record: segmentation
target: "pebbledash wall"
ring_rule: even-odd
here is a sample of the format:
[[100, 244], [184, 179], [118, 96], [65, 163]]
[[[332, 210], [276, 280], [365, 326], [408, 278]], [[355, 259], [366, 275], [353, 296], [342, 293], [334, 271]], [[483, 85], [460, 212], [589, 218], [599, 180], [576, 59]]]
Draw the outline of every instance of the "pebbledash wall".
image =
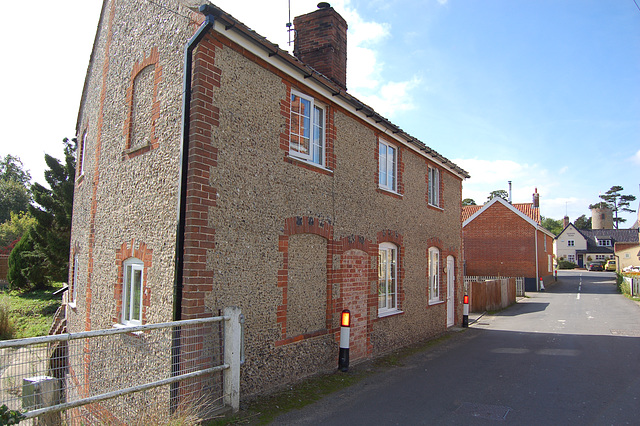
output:
[[[339, 76], [304, 78], [312, 70], [284, 52], [269, 55], [278, 49], [220, 10], [212, 7], [217, 21], [194, 50], [187, 183], [182, 319], [216, 315], [225, 306], [240, 306], [246, 318], [244, 363], [241, 374], [243, 394], [264, 392], [308, 375], [337, 367], [340, 313], [344, 308], [352, 311], [351, 360], [355, 362], [437, 335], [447, 330], [447, 257], [455, 259], [455, 291], [452, 303], [456, 323], [462, 322], [461, 186], [466, 172], [411, 138], [366, 107], [355, 108]], [[130, 258], [139, 259], [143, 269], [142, 323], [172, 320], [177, 216], [179, 189], [184, 47], [204, 19], [194, 10], [197, 2], [169, 1], [161, 8], [149, 2], [106, 0], [104, 5], [88, 72], [78, 120], [79, 160], [73, 219], [68, 322], [69, 331], [114, 327], [122, 322], [123, 264]], [[290, 148], [292, 94], [309, 97], [324, 110], [325, 160], [321, 166], [299, 159]], [[383, 316], [378, 309], [378, 249], [385, 242], [397, 249], [397, 310]], [[379, 141], [397, 147], [397, 190], [382, 190], [379, 181]], [[429, 294], [429, 249], [439, 251], [438, 295]], [[429, 169], [439, 171], [437, 206], [429, 204]], [[331, 8], [316, 13], [340, 17]]]

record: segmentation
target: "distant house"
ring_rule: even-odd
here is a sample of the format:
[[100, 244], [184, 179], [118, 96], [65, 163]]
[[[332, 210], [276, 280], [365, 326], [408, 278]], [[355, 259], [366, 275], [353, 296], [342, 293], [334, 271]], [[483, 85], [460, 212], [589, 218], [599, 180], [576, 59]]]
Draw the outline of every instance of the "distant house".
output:
[[553, 234], [541, 226], [541, 217], [539, 209], [539, 198], [536, 190], [533, 203], [511, 203], [499, 197], [494, 198], [483, 206], [463, 206], [463, 236], [465, 271], [465, 276], [486, 276], [525, 277], [525, 291], [536, 291], [541, 278], [546, 282], [551, 280], [553, 275]]
[[634, 245], [638, 245], [638, 229], [603, 229], [579, 230], [571, 223], [555, 238], [554, 245], [554, 251], [557, 258], [569, 261], [577, 264], [580, 268], [585, 267], [591, 262], [597, 261], [604, 262], [609, 259], [613, 259], [617, 256], [616, 249], [617, 248], [624, 252], [624, 256], [628, 253], [629, 257], [626, 259], [631, 259], [631, 252], [626, 251], [630, 248], [628, 244]]
[[618, 262], [617, 268], [619, 272], [630, 266], [640, 266], [640, 243], [618, 243], [620, 242], [614, 244], [615, 257], [616, 255]]

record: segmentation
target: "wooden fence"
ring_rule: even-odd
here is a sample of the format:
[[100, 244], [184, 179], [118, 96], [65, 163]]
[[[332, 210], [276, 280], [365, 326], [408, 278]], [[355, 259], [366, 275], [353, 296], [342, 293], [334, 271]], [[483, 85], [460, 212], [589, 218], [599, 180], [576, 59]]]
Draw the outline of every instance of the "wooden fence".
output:
[[496, 311], [507, 307], [516, 302], [516, 278], [505, 278], [496, 280], [476, 281], [469, 282], [470, 312]]

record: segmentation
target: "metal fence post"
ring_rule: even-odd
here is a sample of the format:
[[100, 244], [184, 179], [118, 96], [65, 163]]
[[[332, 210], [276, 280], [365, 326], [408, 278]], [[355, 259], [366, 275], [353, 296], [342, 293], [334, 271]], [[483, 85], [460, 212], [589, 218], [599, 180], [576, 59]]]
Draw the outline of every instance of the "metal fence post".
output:
[[225, 322], [224, 345], [224, 363], [231, 367], [223, 371], [223, 384], [224, 404], [231, 407], [234, 413], [239, 410], [240, 379], [241, 351], [242, 344], [241, 339], [242, 329], [242, 325], [240, 321], [241, 315], [241, 309], [238, 307], [226, 307], [223, 312], [224, 316], [230, 317], [230, 320]]

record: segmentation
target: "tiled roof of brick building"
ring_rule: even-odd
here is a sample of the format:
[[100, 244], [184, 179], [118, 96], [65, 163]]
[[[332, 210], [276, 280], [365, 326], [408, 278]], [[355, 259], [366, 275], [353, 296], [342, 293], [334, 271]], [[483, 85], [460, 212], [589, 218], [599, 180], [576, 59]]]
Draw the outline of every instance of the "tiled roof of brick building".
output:
[[[539, 208], [534, 208], [532, 203], [514, 203], [511, 205], [533, 220], [537, 223], [541, 225], [541, 217]], [[482, 208], [484, 207], [484, 205], [474, 206], [464, 206], [462, 210], [462, 222], [468, 219]]]

